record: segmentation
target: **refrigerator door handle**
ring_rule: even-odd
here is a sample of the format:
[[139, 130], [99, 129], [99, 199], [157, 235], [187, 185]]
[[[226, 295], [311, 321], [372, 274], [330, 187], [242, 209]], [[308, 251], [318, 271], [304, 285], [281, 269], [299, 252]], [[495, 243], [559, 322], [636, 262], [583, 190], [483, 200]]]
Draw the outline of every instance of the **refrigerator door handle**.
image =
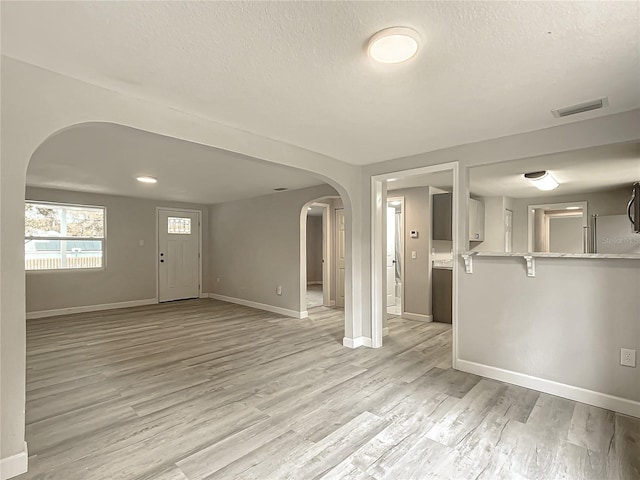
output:
[[635, 221], [631, 214], [634, 201], [636, 200], [635, 192], [634, 188], [630, 201], [628, 203], [627, 210], [627, 214], [629, 219], [633, 226], [634, 224], [635, 226]]

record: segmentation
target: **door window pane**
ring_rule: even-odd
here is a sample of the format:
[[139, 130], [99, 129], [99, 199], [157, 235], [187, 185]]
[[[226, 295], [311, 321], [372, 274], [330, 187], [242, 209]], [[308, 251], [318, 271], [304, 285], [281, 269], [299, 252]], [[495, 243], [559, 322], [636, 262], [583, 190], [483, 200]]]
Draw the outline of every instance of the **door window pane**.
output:
[[191, 219], [187, 217], [188, 218], [178, 217], [168, 217], [168, 234], [191, 234]]

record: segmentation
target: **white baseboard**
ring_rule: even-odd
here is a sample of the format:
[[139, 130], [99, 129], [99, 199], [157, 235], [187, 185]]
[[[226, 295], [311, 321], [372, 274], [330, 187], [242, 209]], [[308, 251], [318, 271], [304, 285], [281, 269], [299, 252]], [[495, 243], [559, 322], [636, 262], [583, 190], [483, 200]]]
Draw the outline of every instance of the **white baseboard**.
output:
[[343, 339], [343, 346], [354, 349], [363, 346], [371, 348], [372, 346], [372, 342], [371, 338], [365, 337], [360, 336], [360, 337], [351, 338], [345, 337]]
[[602, 408], [640, 418], [640, 402], [582, 388], [503, 369], [473, 362], [457, 359], [456, 366], [458, 370], [513, 384]]
[[308, 318], [308, 311], [304, 311], [300, 312], [299, 318], [302, 319]]
[[336, 304], [335, 300], [330, 300], [329, 302], [329, 306], [335, 306]]
[[225, 296], [219, 294], [211, 293], [207, 295], [211, 298], [231, 303], [242, 305], [287, 316], [300, 319], [308, 317], [308, 313], [304, 311], [302, 312], [298, 311], [275, 306], [252, 301], [238, 298]]
[[33, 319], [64, 315], [116, 309], [140, 306], [150, 305], [159, 303], [154, 297], [153, 299], [149, 299], [129, 301], [105, 304], [101, 304], [84, 306], [70, 307], [60, 309], [26, 312], [26, 320]]
[[199, 296], [199, 298], [209, 298], [209, 294], [207, 293], [201, 293]]
[[401, 314], [401, 318], [411, 320], [427, 322], [432, 322], [433, 320], [433, 316], [431, 315], [418, 314], [414, 313], [404, 312]]
[[323, 285], [323, 281], [319, 280], [321, 281], [309, 281], [308, 280], [307, 285]]
[[0, 459], [0, 480], [6, 480], [27, 472], [28, 468], [28, 453], [27, 444], [25, 441], [24, 444], [23, 451], [9, 457]]

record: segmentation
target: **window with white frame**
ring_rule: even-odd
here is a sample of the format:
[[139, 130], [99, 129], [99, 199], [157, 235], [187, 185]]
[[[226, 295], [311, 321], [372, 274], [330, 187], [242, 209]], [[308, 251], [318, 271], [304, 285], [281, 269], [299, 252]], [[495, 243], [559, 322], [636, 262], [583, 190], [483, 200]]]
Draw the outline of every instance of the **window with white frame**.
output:
[[28, 201], [25, 204], [25, 270], [57, 270], [102, 268], [104, 263], [105, 221], [105, 208], [100, 206], [90, 206]]

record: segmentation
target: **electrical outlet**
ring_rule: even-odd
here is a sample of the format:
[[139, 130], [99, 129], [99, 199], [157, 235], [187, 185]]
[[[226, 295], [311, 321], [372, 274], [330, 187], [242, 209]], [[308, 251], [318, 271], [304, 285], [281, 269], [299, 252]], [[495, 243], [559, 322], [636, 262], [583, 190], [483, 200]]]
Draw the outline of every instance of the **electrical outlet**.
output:
[[624, 366], [636, 367], [636, 350], [632, 349], [620, 348], [620, 364]]
[[282, 295], [282, 286], [280, 285], [279, 284], [276, 288], [276, 294], [280, 296]]

